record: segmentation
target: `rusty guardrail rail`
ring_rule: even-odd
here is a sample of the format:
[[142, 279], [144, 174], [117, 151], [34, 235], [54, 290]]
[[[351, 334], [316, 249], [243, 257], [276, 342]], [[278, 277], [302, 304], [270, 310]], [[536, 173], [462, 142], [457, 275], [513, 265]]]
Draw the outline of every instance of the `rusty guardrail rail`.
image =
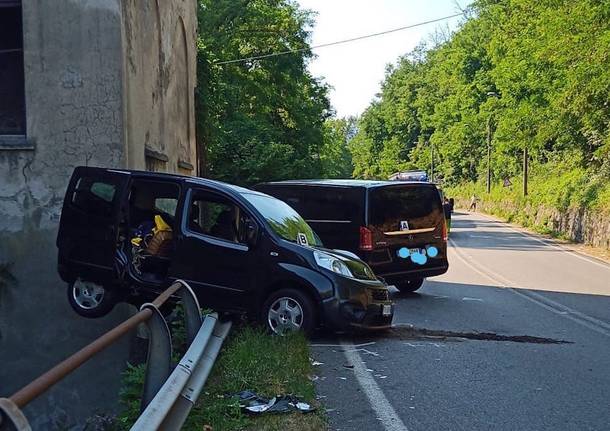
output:
[[[141, 407], [142, 413], [132, 430], [155, 430], [161, 428], [169, 430], [178, 430], [183, 424], [203, 387], [223, 342], [231, 327], [231, 322], [219, 323], [217, 314], [207, 315], [203, 321], [197, 298], [188, 284], [182, 280], [178, 280], [153, 301], [142, 305], [138, 313], [121, 323], [46, 372], [8, 398], [0, 398], [0, 431], [28, 431], [32, 429], [21, 409], [91, 358], [142, 323], [146, 323], [149, 331], [147, 362]], [[183, 358], [172, 373], [171, 367], [172, 346], [170, 333], [167, 323], [158, 308], [173, 295], [179, 295], [184, 308], [186, 336], [190, 346]]]

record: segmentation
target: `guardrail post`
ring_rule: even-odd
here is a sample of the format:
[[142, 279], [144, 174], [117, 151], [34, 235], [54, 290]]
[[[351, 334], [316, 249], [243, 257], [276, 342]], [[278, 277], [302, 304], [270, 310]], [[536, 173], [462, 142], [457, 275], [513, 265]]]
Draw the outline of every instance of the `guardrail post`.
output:
[[178, 292], [180, 296], [184, 310], [185, 316], [185, 325], [187, 341], [188, 346], [192, 343], [200, 329], [202, 324], [202, 319], [200, 306], [195, 294], [189, 285], [182, 280], [175, 280], [183, 285], [182, 287]]
[[171, 363], [172, 351], [171, 334], [167, 324], [162, 314], [154, 304], [146, 303], [141, 306], [141, 310], [146, 309], [150, 309], [153, 313], [151, 318], [147, 321], [147, 325], [149, 332], [149, 338], [146, 370], [141, 405], [142, 412], [151, 401], [167, 379], [171, 373]]
[[0, 431], [31, 431], [31, 428], [27, 419], [17, 405], [11, 400], [7, 398], [0, 398]]

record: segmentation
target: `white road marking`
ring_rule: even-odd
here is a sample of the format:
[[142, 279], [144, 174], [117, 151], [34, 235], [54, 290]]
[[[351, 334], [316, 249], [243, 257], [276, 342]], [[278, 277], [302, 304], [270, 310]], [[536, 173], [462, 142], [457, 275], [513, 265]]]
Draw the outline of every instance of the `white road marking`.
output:
[[478, 298], [464, 297], [463, 296], [462, 301], [475, 301], [484, 302], [483, 299]]
[[367, 397], [371, 406], [377, 414], [379, 420], [386, 431], [408, 431], [407, 427], [400, 418], [373, 377], [367, 370], [363, 363], [363, 361], [354, 345], [346, 342], [340, 343], [346, 348], [344, 351], [346, 358], [354, 367], [353, 371], [360, 386]]
[[565, 247], [555, 243], [552, 240], [542, 239], [530, 233], [521, 231], [513, 227], [508, 224], [481, 213], [477, 213], [487, 219], [503, 225], [506, 228], [512, 231], [517, 233], [521, 236], [538, 242], [562, 251], [582, 260], [596, 265], [606, 269], [610, 269], [610, 264], [605, 263], [597, 260], [591, 257], [581, 254], [577, 251], [569, 249]]
[[[310, 344], [310, 347], [335, 347], [339, 348], [345, 346], [342, 344], [317, 344], [314, 343]], [[370, 342], [358, 344], [352, 344], [351, 346], [355, 347], [356, 348], [360, 348], [376, 344], [376, 342], [372, 341], [374, 342]]]
[[514, 283], [480, 264], [469, 261], [463, 257], [462, 252], [454, 241], [450, 239], [450, 242], [458, 258], [465, 264], [477, 273], [502, 287], [506, 288], [511, 292], [552, 312], [575, 322], [599, 333], [610, 337], [610, 324], [573, 309], [530, 290], [526, 290], [516, 289], [511, 287]]

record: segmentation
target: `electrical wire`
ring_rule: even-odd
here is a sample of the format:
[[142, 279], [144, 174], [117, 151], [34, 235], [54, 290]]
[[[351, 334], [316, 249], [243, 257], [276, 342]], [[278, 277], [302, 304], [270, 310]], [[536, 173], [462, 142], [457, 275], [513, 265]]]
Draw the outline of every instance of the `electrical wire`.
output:
[[465, 15], [465, 12], [459, 13], [439, 18], [388, 30], [347, 39], [312, 46], [303, 48], [295, 49], [260, 55], [247, 57], [236, 59], [217, 62], [214, 64], [219, 65], [237, 63], [262, 59], [295, 53], [321, 48], [342, 44], [348, 43], [374, 37], [405, 30], [457, 17]]

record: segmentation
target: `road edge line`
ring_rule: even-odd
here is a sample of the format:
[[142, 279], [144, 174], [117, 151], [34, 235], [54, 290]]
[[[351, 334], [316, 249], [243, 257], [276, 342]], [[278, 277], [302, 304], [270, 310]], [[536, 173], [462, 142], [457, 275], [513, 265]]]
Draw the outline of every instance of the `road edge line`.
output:
[[526, 228], [513, 225], [494, 216], [485, 213], [477, 212], [474, 213], [495, 222], [504, 224], [509, 229], [525, 237], [558, 249], [566, 253], [571, 254], [580, 259], [604, 268], [610, 269], [610, 263], [604, 260], [577, 250], [569, 248], [562, 244], [558, 243], [552, 238], [547, 238], [533, 232], [529, 232]]
[[504, 288], [508, 289], [512, 293], [540, 306], [545, 309], [603, 335], [610, 337], [610, 331], [604, 328], [609, 326], [607, 323], [566, 306], [527, 289], [518, 289], [511, 287], [514, 283], [502, 276], [492, 271], [481, 266], [468, 261], [464, 256], [458, 245], [453, 240], [448, 239], [457, 256], [463, 263], [479, 274]]
[[353, 367], [354, 374], [359, 384], [373, 409], [377, 414], [378, 419], [386, 431], [408, 431], [408, 429], [395, 410], [371, 374], [364, 366], [362, 358], [353, 344], [341, 341], [345, 357]]

